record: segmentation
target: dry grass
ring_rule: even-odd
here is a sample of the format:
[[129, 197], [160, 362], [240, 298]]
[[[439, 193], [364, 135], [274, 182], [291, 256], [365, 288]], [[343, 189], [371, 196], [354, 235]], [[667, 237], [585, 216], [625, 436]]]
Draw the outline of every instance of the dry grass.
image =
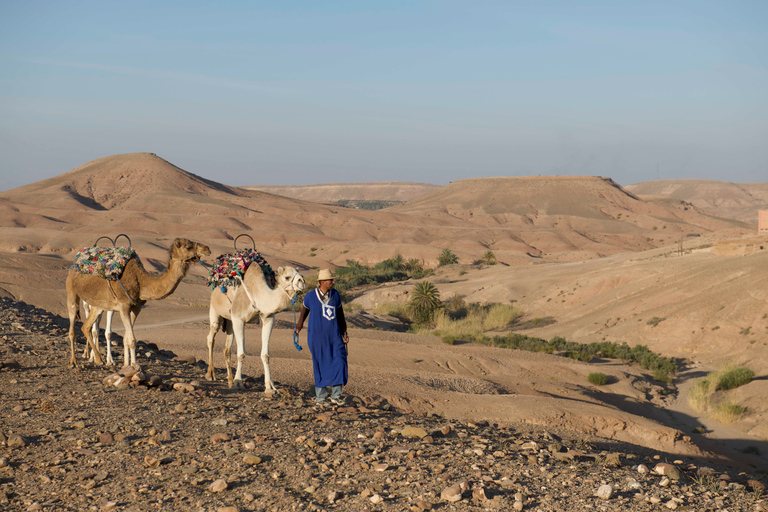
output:
[[[689, 404], [693, 410], [724, 424], [729, 424], [742, 419], [746, 412], [746, 408], [736, 403], [730, 398], [724, 395], [725, 391], [738, 387], [747, 383], [751, 380], [753, 374], [749, 369], [735, 366], [732, 362], [728, 362], [716, 371], [712, 372], [705, 378], [697, 382], [689, 396]], [[715, 394], [720, 390], [720, 397]]]
[[453, 319], [445, 311], [436, 313], [434, 329], [425, 327], [418, 330], [422, 333], [434, 333], [444, 338], [463, 339], [471, 340], [481, 337], [484, 332], [502, 330], [508, 328], [512, 322], [524, 314], [519, 309], [509, 305], [499, 304], [494, 304], [483, 307], [471, 307], [463, 318]]

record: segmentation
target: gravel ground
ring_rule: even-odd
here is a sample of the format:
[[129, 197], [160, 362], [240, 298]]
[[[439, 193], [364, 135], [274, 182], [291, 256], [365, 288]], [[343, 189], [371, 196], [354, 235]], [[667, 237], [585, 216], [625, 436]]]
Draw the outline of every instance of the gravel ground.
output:
[[300, 510], [393, 511], [537, 510], [541, 511], [678, 510], [762, 511], [768, 509], [763, 475], [751, 474], [693, 459], [673, 460], [669, 456], [566, 432], [548, 431], [525, 425], [502, 425], [402, 414], [377, 396], [347, 396], [345, 406], [317, 409], [308, 391], [282, 385], [279, 395], [265, 397], [262, 384], [249, 379], [246, 391], [229, 391], [225, 379], [214, 382], [199, 381], [204, 364], [143, 343], [137, 353], [141, 367], [122, 369], [122, 376], [80, 360], [79, 369], [68, 368], [67, 319], [7, 298], [0, 302], [0, 510], [89, 510], [296, 511]]

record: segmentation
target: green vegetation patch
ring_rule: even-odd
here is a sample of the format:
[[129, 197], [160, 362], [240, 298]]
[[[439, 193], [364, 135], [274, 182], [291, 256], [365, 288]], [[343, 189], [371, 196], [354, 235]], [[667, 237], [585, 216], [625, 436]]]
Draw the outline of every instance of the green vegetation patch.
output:
[[608, 380], [607, 376], [604, 374], [599, 372], [595, 372], [588, 375], [588, 381], [595, 385], [601, 386], [607, 384]]

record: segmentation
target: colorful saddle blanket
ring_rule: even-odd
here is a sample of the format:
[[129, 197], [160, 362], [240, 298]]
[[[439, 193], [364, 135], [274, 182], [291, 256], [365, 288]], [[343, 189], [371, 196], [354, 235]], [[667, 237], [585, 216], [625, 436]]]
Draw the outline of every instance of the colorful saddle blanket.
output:
[[274, 288], [276, 281], [275, 273], [261, 254], [253, 249], [243, 249], [231, 254], [224, 254], [218, 257], [209, 271], [209, 276], [207, 284], [212, 290], [216, 287], [221, 287], [224, 293], [227, 287], [236, 287], [241, 283], [237, 277], [243, 278], [250, 265], [255, 262], [259, 265], [270, 287]]
[[126, 264], [130, 259], [135, 258], [140, 265], [141, 263], [138, 256], [132, 248], [128, 247], [123, 247], [109, 248], [92, 246], [94, 247], [87, 247], [78, 252], [75, 258], [75, 263], [70, 268], [84, 274], [90, 274], [105, 278], [109, 280], [117, 280], [122, 274]]

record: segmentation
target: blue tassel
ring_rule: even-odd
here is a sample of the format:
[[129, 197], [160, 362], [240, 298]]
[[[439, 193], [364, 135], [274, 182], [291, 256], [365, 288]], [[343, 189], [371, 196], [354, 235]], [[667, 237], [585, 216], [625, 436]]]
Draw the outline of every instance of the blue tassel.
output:
[[227, 287], [225, 286], [221, 286], [220, 289], [223, 294], [226, 294], [227, 292]]

